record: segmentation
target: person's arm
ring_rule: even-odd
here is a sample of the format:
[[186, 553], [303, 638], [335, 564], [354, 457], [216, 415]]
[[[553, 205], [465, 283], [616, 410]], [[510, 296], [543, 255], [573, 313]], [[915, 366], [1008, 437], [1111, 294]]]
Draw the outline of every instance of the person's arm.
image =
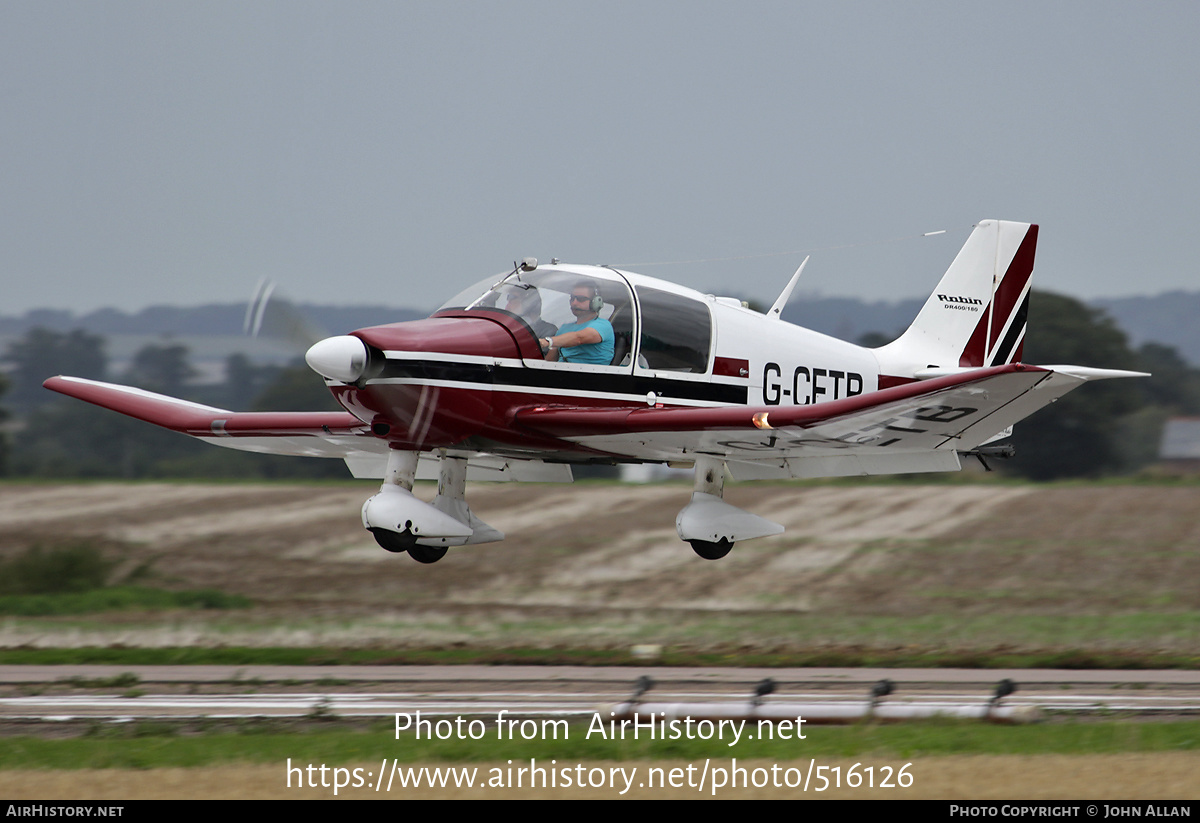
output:
[[558, 350], [565, 347], [572, 347], [580, 345], [599, 343], [602, 339], [600, 332], [594, 328], [590, 327], [579, 330], [564, 333], [545, 338], [540, 341], [543, 346], [544, 350]]

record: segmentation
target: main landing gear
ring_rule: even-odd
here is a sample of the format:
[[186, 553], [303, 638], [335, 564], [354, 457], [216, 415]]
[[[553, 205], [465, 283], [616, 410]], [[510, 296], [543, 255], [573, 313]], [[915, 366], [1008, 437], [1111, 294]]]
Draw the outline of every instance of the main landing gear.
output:
[[425, 564], [435, 563], [447, 554], [448, 547], [425, 546], [418, 543], [416, 536], [409, 531], [401, 534], [380, 528], [372, 528], [371, 532], [378, 544], [387, 551], [394, 553], [408, 553], [415, 561]]
[[412, 548], [416, 546], [416, 537], [409, 532], [402, 534], [380, 528], [371, 528], [370, 531], [379, 546], [389, 552], [396, 553], [406, 553]]
[[394, 450], [389, 455], [387, 470], [379, 493], [366, 501], [362, 513], [363, 524], [383, 549], [395, 553], [408, 553], [415, 561], [425, 564], [435, 563], [445, 556], [449, 547], [472, 543], [494, 542], [504, 538], [503, 534], [477, 518], [470, 510], [465, 500], [466, 459], [447, 457], [441, 458], [438, 493], [432, 503], [426, 503], [413, 496], [412, 491], [419, 456], [417, 452]]
[[710, 560], [715, 560], [720, 559], [727, 555], [733, 547], [734, 543], [727, 539], [716, 541], [690, 540], [689, 542], [694, 552], [703, 559]]
[[677, 532], [682, 540], [688, 542], [697, 555], [708, 560], [716, 560], [726, 556], [736, 541], [782, 533], [785, 527], [726, 503], [722, 500], [725, 467], [724, 462], [714, 457], [698, 457], [695, 463], [694, 488], [691, 501], [677, 516]]

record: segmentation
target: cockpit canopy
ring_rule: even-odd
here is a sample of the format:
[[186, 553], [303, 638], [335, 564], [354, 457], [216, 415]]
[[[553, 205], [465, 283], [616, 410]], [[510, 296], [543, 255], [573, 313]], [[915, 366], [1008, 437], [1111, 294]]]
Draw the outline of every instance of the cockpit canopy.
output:
[[603, 302], [597, 314], [612, 324], [615, 340], [615, 354], [611, 365], [620, 366], [629, 356], [634, 327], [633, 302], [628, 284], [617, 273], [583, 274], [564, 270], [546, 269], [527, 271], [519, 269], [502, 278], [489, 278], [459, 293], [439, 309], [499, 309], [519, 317], [531, 328], [537, 337], [547, 337], [555, 334], [563, 326], [577, 321], [571, 310], [570, 297], [574, 288], [581, 284], [588, 284]]
[[625, 281], [616, 274], [609, 276], [583, 275], [567, 271], [539, 269], [532, 271], [519, 270], [499, 279], [493, 277], [475, 284], [447, 301], [439, 310], [452, 309], [498, 308], [519, 315], [533, 327], [535, 319], [557, 326], [575, 322], [570, 306], [570, 296], [573, 288], [583, 282], [594, 285], [604, 303], [599, 315], [613, 323], [613, 317], [631, 313], [631, 298], [629, 288]]
[[[520, 317], [539, 338], [553, 335], [563, 326], [577, 321], [571, 310], [570, 298], [573, 289], [584, 283], [593, 287], [604, 302], [598, 315], [612, 323], [615, 339], [615, 353], [611, 366], [630, 366], [633, 362], [635, 327], [640, 338], [635, 364], [638, 369], [702, 374], [708, 370], [711, 353], [712, 323], [709, 306], [703, 300], [642, 284], [634, 274], [638, 299], [635, 304], [628, 280], [616, 272], [589, 267], [585, 273], [564, 268], [543, 268], [530, 271], [516, 270], [505, 276], [487, 278], [460, 292], [440, 307], [439, 311], [451, 309], [497, 309]], [[640, 326], [634, 317], [640, 303]]]

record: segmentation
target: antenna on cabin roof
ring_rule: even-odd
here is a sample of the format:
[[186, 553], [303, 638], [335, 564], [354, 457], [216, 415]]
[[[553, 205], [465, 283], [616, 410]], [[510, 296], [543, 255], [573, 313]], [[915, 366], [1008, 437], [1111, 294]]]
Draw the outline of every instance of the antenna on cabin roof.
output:
[[810, 256], [806, 256], [780, 295], [772, 306], [767, 312], [766, 316], [771, 319], [780, 319], [781, 313], [796, 285], [801, 274], [810, 258]]

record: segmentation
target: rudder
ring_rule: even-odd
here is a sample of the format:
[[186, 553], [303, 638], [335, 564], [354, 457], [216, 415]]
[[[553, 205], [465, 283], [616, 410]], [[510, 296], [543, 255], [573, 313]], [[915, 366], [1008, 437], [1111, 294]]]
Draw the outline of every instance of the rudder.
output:
[[979, 222], [910, 327], [896, 341], [875, 351], [884, 371], [896, 375], [926, 368], [983, 367], [1019, 361], [1022, 355], [1038, 228], [1035, 224], [990, 220]]

